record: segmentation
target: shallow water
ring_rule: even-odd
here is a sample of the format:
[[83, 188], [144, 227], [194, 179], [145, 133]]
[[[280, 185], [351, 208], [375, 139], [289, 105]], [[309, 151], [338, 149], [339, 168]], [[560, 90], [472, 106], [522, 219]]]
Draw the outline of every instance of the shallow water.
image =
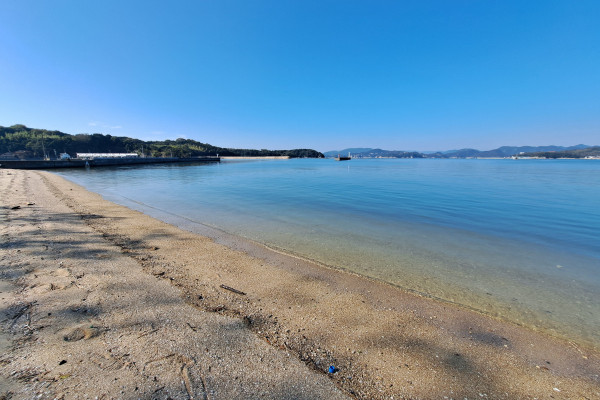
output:
[[138, 167], [61, 171], [61, 175], [113, 201], [171, 222], [184, 223], [186, 229], [199, 230], [202, 225], [212, 226], [294, 254], [392, 283], [403, 288], [455, 303], [594, 346], [600, 347], [600, 233], [600, 162], [592, 160], [353, 160], [346, 162], [327, 160], [303, 160], [236, 162], [200, 165], [158, 165]]

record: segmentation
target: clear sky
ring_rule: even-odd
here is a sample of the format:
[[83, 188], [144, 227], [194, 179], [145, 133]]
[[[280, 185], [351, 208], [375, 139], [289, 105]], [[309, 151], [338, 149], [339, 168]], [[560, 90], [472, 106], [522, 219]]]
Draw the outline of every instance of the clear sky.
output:
[[19, 124], [71, 133], [102, 133], [151, 140], [185, 137], [224, 147], [281, 149], [288, 148], [312, 148], [323, 151], [355, 147], [378, 147], [390, 150], [444, 150], [468, 147], [484, 150], [506, 145], [549, 145], [600, 144], [600, 0], [523, 0], [356, 1], [350, 0], [227, 0], [163, 1], [0, 0], [0, 126]]

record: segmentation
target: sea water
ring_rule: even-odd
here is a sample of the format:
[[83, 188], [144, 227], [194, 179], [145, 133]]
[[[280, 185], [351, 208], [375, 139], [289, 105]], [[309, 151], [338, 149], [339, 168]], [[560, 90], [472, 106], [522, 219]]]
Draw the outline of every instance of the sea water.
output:
[[296, 159], [246, 162], [226, 162], [201, 165], [159, 165], [60, 171], [61, 175], [113, 201], [190, 229], [211, 226], [311, 260], [378, 279], [417, 293], [453, 303], [592, 346], [600, 347], [600, 160], [502, 160], [358, 159], [341, 162], [328, 159]]

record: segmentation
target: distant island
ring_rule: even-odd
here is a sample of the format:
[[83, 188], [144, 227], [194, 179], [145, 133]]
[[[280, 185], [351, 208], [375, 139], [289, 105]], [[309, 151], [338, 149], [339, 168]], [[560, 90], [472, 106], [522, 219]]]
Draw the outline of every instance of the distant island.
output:
[[189, 139], [180, 138], [175, 140], [153, 141], [147, 141], [126, 137], [119, 137], [97, 133], [91, 134], [84, 133], [73, 135], [57, 131], [30, 128], [21, 124], [8, 127], [0, 126], [0, 158], [11, 159], [58, 158], [61, 153], [67, 153], [73, 155], [77, 153], [136, 153], [141, 156], [162, 157], [178, 157], [183, 158], [209, 156], [271, 157], [276, 156], [287, 156], [291, 158], [324, 158], [323, 154], [311, 149], [274, 150], [236, 149], [219, 147]]
[[591, 146], [580, 144], [578, 145], [569, 147], [557, 146], [505, 146], [492, 150], [483, 151], [474, 149], [467, 149], [432, 152], [401, 151], [395, 150], [387, 150], [368, 148], [351, 148], [324, 152], [325, 157], [337, 157], [339, 154], [344, 155], [351, 154], [352, 158], [549, 158], [553, 159], [560, 158], [600, 158], [600, 146]]

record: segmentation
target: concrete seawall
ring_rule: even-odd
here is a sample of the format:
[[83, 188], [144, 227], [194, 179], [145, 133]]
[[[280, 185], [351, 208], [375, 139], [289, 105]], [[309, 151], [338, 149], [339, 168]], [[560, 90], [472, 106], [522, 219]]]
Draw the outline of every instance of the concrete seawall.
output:
[[87, 160], [83, 159], [57, 160], [0, 160], [0, 168], [15, 169], [45, 169], [68, 168], [83, 168], [87, 166], [92, 167], [131, 165], [160, 164], [171, 163], [186, 163], [209, 162], [219, 162], [221, 158], [215, 157], [195, 157], [187, 158], [165, 157], [163, 158], [99, 158]]

